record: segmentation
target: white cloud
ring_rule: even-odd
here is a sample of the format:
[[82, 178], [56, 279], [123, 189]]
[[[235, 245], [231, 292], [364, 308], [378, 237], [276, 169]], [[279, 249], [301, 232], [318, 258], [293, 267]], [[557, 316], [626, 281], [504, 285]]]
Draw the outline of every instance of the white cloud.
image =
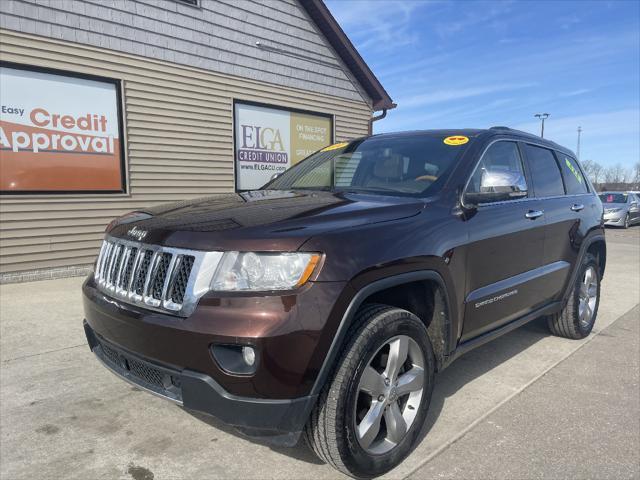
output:
[[[640, 109], [624, 109], [615, 111], [560, 117], [556, 118], [552, 115], [545, 121], [545, 137], [552, 139], [575, 138], [578, 126], [582, 127], [584, 135], [595, 137], [618, 136], [640, 136]], [[540, 129], [540, 124], [537, 120], [514, 126], [514, 128], [538, 134]]]
[[412, 16], [417, 9], [425, 6], [426, 2], [395, 0], [341, 0], [339, 1], [328, 1], [327, 5], [338, 22], [344, 30], [349, 32], [349, 37], [359, 50], [368, 50], [386, 51], [413, 44], [417, 41], [418, 35], [410, 26]]
[[486, 4], [487, 8], [483, 13], [479, 14], [477, 10], [461, 13], [466, 11], [463, 9], [455, 9], [457, 14], [454, 18], [450, 18], [445, 22], [439, 22], [434, 27], [436, 34], [442, 38], [460, 34], [462, 32], [478, 25], [485, 25], [489, 26], [496, 31], [506, 31], [509, 19], [510, 12], [513, 1], [509, 0], [503, 0], [505, 1], [493, 2]]
[[[629, 166], [636, 162], [640, 159], [640, 109], [622, 109], [622, 110], [554, 118], [553, 114], [545, 123], [545, 137], [567, 147], [575, 150], [577, 142], [577, 130], [578, 126], [582, 127], [581, 142], [581, 159], [590, 158], [606, 164], [617, 162]], [[540, 123], [533, 121], [514, 126], [514, 128], [538, 135], [540, 131]], [[615, 158], [610, 157], [615, 152]]]
[[418, 94], [408, 97], [402, 98], [397, 102], [399, 106], [406, 108], [413, 108], [428, 105], [480, 96], [493, 93], [509, 91], [531, 87], [536, 85], [533, 83], [515, 83], [513, 84], [492, 84], [480, 86], [460, 88], [454, 88], [432, 91], [428, 93]]
[[583, 89], [579, 89], [559, 94], [560, 97], [570, 97], [582, 95], [590, 92], [593, 90], [584, 88]]

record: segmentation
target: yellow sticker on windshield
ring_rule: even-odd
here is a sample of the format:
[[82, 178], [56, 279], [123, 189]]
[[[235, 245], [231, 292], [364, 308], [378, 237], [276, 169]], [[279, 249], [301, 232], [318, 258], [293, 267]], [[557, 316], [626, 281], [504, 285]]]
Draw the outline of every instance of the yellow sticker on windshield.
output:
[[329, 151], [342, 148], [348, 145], [348, 142], [340, 142], [342, 143], [337, 143], [326, 147], [321, 150], [323, 152]]
[[454, 146], [466, 144], [469, 140], [469, 138], [465, 136], [449, 136], [444, 139], [445, 144]]

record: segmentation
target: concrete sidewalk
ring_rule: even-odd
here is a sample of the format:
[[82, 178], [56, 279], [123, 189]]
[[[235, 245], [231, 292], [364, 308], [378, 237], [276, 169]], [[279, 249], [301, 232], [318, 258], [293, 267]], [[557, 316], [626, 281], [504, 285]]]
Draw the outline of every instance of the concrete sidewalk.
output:
[[473, 479], [501, 478], [552, 479], [566, 478], [623, 479], [640, 479], [640, 309], [637, 306], [525, 390], [493, 412], [460, 439], [411, 475], [412, 479], [440, 478]]
[[[89, 351], [83, 334], [80, 288], [83, 279], [69, 279], [0, 286], [0, 478], [9, 480], [32, 479], [133, 479], [137, 480], [190, 479], [261, 479], [340, 478], [336, 471], [320, 462], [302, 445], [292, 449], [274, 449], [242, 438], [218, 421], [191, 413], [128, 385], [103, 368]], [[402, 465], [388, 474], [388, 478], [422, 477], [425, 468], [430, 468], [492, 414], [502, 410], [538, 384], [542, 375], [562, 366], [562, 362], [636, 305], [640, 298], [640, 226], [624, 231], [607, 231], [609, 255], [595, 334], [580, 342], [550, 336], [544, 324], [536, 321], [464, 356], [439, 375], [422, 441]], [[498, 444], [499, 432], [484, 439], [495, 451], [485, 471], [485, 477], [513, 477], [525, 470], [514, 470], [512, 475], [500, 465], [502, 458], [519, 458], [518, 449], [511, 450], [508, 443]], [[524, 404], [517, 414], [533, 423], [545, 421], [546, 416]], [[591, 416], [581, 416], [574, 421], [584, 429], [585, 439], [590, 439]], [[617, 339], [601, 346], [609, 349], [612, 358], [618, 350]], [[589, 476], [599, 477], [602, 465], [591, 463]], [[638, 423], [629, 422], [622, 433], [630, 437]], [[555, 472], [567, 479], [560, 463]], [[583, 381], [588, 382], [592, 375], [587, 370]], [[619, 371], [621, 380], [633, 377]], [[558, 390], [570, 389], [570, 384], [557, 386]], [[621, 396], [636, 392], [619, 389]], [[441, 473], [456, 476], [442, 467]], [[543, 403], [548, 399], [537, 396], [537, 401]], [[526, 464], [524, 457], [514, 464]]]

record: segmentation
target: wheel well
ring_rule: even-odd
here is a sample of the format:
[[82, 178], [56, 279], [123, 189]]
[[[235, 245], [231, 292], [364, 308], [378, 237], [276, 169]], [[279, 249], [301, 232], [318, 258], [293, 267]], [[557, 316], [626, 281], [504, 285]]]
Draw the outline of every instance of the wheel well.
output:
[[606, 263], [606, 244], [604, 240], [596, 240], [588, 247], [587, 252], [590, 253], [596, 257], [598, 261], [600, 276], [602, 278], [604, 274]]
[[406, 310], [417, 316], [426, 326], [434, 352], [437, 368], [441, 367], [448, 352], [448, 343], [450, 327], [450, 319], [444, 290], [436, 281], [426, 280], [403, 284], [379, 291], [372, 294], [365, 300], [364, 304], [374, 303], [392, 306]]

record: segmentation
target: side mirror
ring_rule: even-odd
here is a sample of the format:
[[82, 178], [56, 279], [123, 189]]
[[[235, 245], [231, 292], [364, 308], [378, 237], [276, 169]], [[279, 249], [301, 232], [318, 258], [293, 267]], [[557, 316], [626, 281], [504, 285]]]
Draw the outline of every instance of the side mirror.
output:
[[474, 206], [485, 203], [511, 200], [527, 196], [527, 187], [525, 179], [522, 173], [513, 171], [501, 170], [492, 170], [483, 168], [479, 187], [469, 184], [469, 188], [473, 191], [467, 191], [464, 196], [464, 203], [468, 205]]

